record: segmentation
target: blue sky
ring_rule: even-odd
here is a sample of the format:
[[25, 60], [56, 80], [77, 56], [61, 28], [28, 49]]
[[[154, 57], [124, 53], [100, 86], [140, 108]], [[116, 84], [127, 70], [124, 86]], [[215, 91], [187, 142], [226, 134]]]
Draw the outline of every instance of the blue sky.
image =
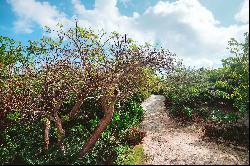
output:
[[205, 66], [212, 67], [216, 67], [220, 66], [220, 60], [229, 55], [226, 49], [227, 41], [232, 37], [242, 41], [243, 33], [249, 31], [249, 0], [149, 0], [0, 0], [0, 35], [7, 36], [21, 41], [25, 43], [29, 40], [35, 40], [43, 36], [42, 27], [46, 25], [54, 27], [58, 21], [68, 25], [72, 24], [73, 17], [77, 17], [81, 26], [92, 27], [98, 29], [104, 28], [108, 32], [115, 30], [123, 33], [127, 33], [140, 42], [150, 41], [152, 43], [159, 42], [165, 47], [169, 49], [183, 59], [185, 64], [198, 67]]

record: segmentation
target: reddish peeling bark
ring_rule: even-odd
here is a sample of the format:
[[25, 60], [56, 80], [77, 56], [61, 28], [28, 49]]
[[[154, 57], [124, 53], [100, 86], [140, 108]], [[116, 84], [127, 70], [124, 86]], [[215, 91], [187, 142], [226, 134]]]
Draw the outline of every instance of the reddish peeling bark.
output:
[[65, 132], [62, 126], [62, 121], [58, 114], [58, 110], [59, 111], [61, 106], [63, 102], [63, 99], [61, 99], [55, 107], [54, 110], [54, 119], [58, 133], [57, 137], [58, 141], [58, 144], [62, 152], [65, 153], [65, 148], [63, 142], [63, 138], [65, 134]]
[[103, 118], [101, 119], [93, 133], [87, 141], [81, 150], [79, 155], [80, 159], [82, 157], [91, 150], [91, 149], [95, 144], [100, 137], [102, 133], [107, 127], [108, 125], [111, 121], [113, 116], [114, 110], [114, 102], [110, 103], [112, 104], [107, 105], [103, 105], [102, 110], [105, 113]]
[[60, 118], [57, 113], [55, 113], [55, 117], [56, 127], [58, 131], [58, 144], [62, 152], [65, 153], [65, 148], [63, 142], [63, 138], [65, 134], [65, 132], [62, 127], [62, 122]]
[[44, 144], [45, 142], [44, 146], [45, 150], [48, 150], [49, 144], [49, 134], [51, 126], [50, 124], [50, 120], [48, 119], [46, 119], [45, 123], [44, 138]]

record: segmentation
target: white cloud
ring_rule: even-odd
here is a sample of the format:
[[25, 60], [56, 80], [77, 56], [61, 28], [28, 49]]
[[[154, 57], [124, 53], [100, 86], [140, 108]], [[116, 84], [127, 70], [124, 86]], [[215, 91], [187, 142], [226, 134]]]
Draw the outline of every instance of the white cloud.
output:
[[59, 21], [61, 22], [65, 22], [67, 21], [66, 16], [65, 14], [57, 10], [56, 6], [52, 6], [47, 2], [40, 2], [33, 0], [24, 0], [26, 1], [20, 0], [8, 0], [8, 3], [10, 3], [12, 7], [12, 9], [18, 17], [18, 20], [14, 23], [15, 27], [15, 30], [19, 32], [30, 33], [32, 32], [32, 27], [33, 23], [35, 23], [42, 26], [47, 26], [54, 27]]
[[[95, 3], [94, 9], [90, 10], [87, 10], [80, 0], [72, 0], [72, 4], [74, 9], [74, 15], [78, 18], [80, 26], [91, 27], [97, 29], [104, 29], [109, 32], [114, 31], [118, 31], [122, 33], [127, 33], [140, 42], [148, 41], [155, 42], [160, 42], [164, 47], [168, 48], [178, 56], [184, 59], [185, 64], [198, 67], [205, 66], [216, 67], [220, 64], [220, 60], [229, 55], [226, 49], [228, 40], [233, 37], [242, 40], [244, 32], [249, 31], [247, 23], [239, 25], [222, 26], [219, 21], [215, 19], [212, 12], [200, 4], [198, 0], [181, 0], [174, 2], [165, 2], [159, 1], [156, 5], [148, 7], [143, 14], [134, 13], [131, 17], [121, 15], [117, 6], [117, 0], [96, 0]], [[12, 0], [10, 2], [14, 2], [19, 4], [12, 4], [14, 11], [30, 25], [29, 22], [32, 21], [42, 25], [53, 25], [59, 20], [70, 21], [66, 19], [65, 14], [60, 12], [54, 7], [45, 2], [43, 3], [32, 0], [28, 0], [31, 2]], [[33, 28], [30, 26], [26, 26], [26, 31], [28, 32]], [[19, 23], [20, 28], [23, 24]]]
[[[153, 41], [151, 42], [159, 41], [171, 51], [176, 53], [180, 57], [184, 59], [184, 63], [198, 67], [203, 66], [217, 67], [220, 63], [221, 59], [226, 57], [228, 53], [226, 49], [228, 40], [233, 37], [237, 39], [241, 39], [244, 32], [248, 31], [248, 25], [234, 25], [223, 27], [218, 20], [216, 20], [211, 12], [196, 0], [185, 0], [173, 2], [164, 2], [160, 1], [154, 6], [149, 7], [144, 13], [140, 15], [137, 13], [131, 17], [123, 16], [119, 13], [115, 0], [109, 1], [104, 1], [96, 0], [94, 10], [86, 10], [79, 0], [73, 0], [72, 2], [75, 7], [77, 16], [78, 16], [83, 26], [90, 26], [98, 28], [103, 28], [108, 31], [116, 30], [123, 33], [127, 33], [140, 41]], [[85, 10], [76, 10], [80, 8]], [[97, 7], [102, 5], [102, 8]]]
[[245, 23], [249, 23], [249, 0], [244, 0], [244, 2], [242, 3], [240, 11], [235, 15], [235, 19], [240, 22]]
[[83, 4], [78, 0], [72, 0], [72, 3], [75, 9], [76, 14], [79, 19], [80, 23], [84, 26], [91, 26], [95, 28], [99, 29], [103, 28], [107, 30], [110, 29], [110, 31], [115, 30], [121, 29], [120, 25], [123, 26], [132, 21], [133, 20], [128, 17], [120, 15], [119, 10], [116, 6], [116, 0], [96, 0], [95, 3], [94, 10], [86, 10]]

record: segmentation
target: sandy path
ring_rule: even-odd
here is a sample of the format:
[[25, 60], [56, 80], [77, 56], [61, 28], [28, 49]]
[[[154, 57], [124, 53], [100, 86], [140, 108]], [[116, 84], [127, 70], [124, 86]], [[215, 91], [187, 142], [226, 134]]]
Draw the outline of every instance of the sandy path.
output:
[[145, 153], [148, 157], [146, 164], [163, 164], [167, 165], [174, 164], [220, 164], [226, 165], [227, 164], [231, 165], [240, 164], [249, 164], [249, 151], [245, 150], [237, 150], [232, 147], [228, 146], [219, 145], [215, 143], [202, 141], [200, 137], [202, 135], [189, 128], [178, 127], [174, 122], [168, 115], [164, 103], [165, 97], [158, 95], [151, 95], [147, 100], [142, 103], [142, 105], [146, 111], [146, 114], [144, 119], [140, 126], [141, 130], [146, 132], [146, 135], [143, 140], [143, 145]]

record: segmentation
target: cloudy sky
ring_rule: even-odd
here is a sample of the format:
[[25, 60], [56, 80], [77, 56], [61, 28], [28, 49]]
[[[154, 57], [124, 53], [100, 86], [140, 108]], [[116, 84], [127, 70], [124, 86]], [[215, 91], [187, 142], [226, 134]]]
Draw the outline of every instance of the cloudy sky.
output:
[[242, 41], [244, 32], [249, 32], [249, 0], [148, 0], [0, 0], [0, 35], [7, 36], [21, 41], [25, 43], [29, 40], [36, 40], [42, 36], [42, 27], [47, 26], [54, 27], [59, 22], [69, 26], [74, 18], [78, 18], [80, 25], [87, 27], [92, 27], [98, 29], [102, 28], [109, 32], [114, 31], [118, 31], [122, 33], [127, 33], [138, 41], [143, 42], [158, 43], [172, 52], [176, 53], [178, 57], [182, 58], [187, 65], [199, 67], [203, 66], [216, 68], [221, 65], [221, 59], [230, 56], [226, 49], [228, 40], [233, 37]]

